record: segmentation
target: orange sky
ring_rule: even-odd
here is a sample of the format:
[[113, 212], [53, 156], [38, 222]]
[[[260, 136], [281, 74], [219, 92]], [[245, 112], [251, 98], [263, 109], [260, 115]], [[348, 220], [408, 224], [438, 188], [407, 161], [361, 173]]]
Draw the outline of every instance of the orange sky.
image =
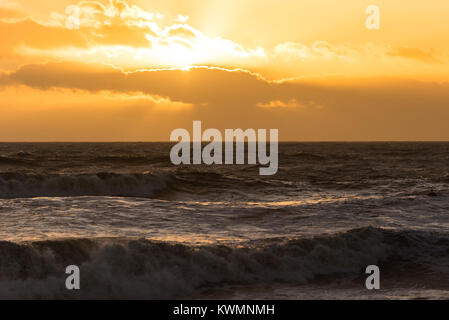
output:
[[[166, 141], [175, 128], [191, 128], [193, 120], [202, 120], [205, 127], [223, 128], [279, 128], [280, 140], [449, 140], [449, 1], [433, 0], [431, 6], [416, 0], [348, 0], [344, 2], [328, 0], [257, 0], [234, 1], [210, 0], [129, 0], [125, 1], [17, 0], [0, 0], [0, 141]], [[381, 9], [381, 30], [367, 30], [365, 8], [373, 3]]]

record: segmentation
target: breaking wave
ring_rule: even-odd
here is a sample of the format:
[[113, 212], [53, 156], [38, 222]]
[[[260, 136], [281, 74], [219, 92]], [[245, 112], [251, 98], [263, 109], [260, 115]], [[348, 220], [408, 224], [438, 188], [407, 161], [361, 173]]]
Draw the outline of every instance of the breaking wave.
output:
[[141, 197], [152, 197], [154, 193], [165, 188], [170, 180], [170, 174], [166, 173], [158, 174], [145, 173], [123, 174], [107, 172], [103, 172], [94, 174], [73, 174], [69, 175], [61, 174], [34, 174], [11, 172], [0, 173], [0, 198], [48, 197], [87, 196], [118, 196]]
[[[0, 242], [0, 298], [51, 299], [101, 299], [105, 298], [120, 299], [153, 299], [188, 298], [204, 290], [228, 284], [245, 285], [281, 282], [299, 284], [308, 283], [318, 276], [330, 276], [363, 273], [367, 265], [388, 261], [390, 268], [401, 268], [418, 264], [427, 268], [435, 268], [447, 265], [449, 237], [441, 234], [412, 231], [395, 231], [366, 227], [338, 234], [307, 239], [284, 240], [280, 239], [268, 239], [235, 245], [221, 245], [193, 246], [185, 244], [125, 239], [74, 239], [26, 243]], [[65, 289], [65, 267], [72, 264], [79, 265], [81, 272], [81, 291], [69, 291]], [[445, 272], [446, 268], [438, 271]], [[401, 262], [401, 266], [394, 265]]]

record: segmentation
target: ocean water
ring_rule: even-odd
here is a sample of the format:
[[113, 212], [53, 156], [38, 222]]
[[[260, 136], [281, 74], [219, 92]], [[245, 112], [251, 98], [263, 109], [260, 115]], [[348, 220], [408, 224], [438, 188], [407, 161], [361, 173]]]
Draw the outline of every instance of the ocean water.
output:
[[[170, 143], [5, 144], [0, 146], [0, 298], [50, 299], [101, 299], [105, 298], [174, 299], [439, 299], [449, 298], [449, 143], [281, 143], [279, 147], [279, 172], [273, 176], [259, 176], [259, 165], [173, 166], [169, 159]], [[81, 291], [68, 291], [65, 287], [65, 267], [72, 264], [81, 266]], [[381, 272], [381, 290], [370, 291], [365, 288], [365, 267], [372, 264], [379, 265]]]

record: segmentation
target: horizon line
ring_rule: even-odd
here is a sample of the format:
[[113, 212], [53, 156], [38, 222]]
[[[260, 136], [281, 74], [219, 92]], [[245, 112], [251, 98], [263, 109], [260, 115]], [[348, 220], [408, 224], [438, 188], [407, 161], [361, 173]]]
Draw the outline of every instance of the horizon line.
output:
[[[449, 143], [449, 139], [445, 140], [286, 140], [278, 141], [278, 143], [427, 143]], [[19, 141], [0, 141], [0, 144], [15, 143], [81, 143], [145, 143], [171, 143], [175, 144], [181, 141], [159, 141], [131, 140], [127, 141], [113, 140], [106, 140], [79, 141], [75, 140], [71, 141], [48, 141], [44, 140], [34, 141]], [[214, 141], [202, 141], [202, 143], [209, 143]], [[223, 143], [232, 141], [220, 141]], [[258, 140], [254, 141], [258, 143]], [[194, 143], [192, 140], [190, 143]], [[249, 143], [246, 140], [245, 143]], [[270, 142], [269, 140], [264, 142]], [[232, 142], [236, 142], [235, 140]]]

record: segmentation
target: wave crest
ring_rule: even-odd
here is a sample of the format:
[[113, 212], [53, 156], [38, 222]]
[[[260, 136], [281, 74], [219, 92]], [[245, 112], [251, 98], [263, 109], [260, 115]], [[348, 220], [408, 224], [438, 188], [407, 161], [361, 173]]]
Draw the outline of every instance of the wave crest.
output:
[[34, 174], [11, 172], [0, 173], [0, 198], [46, 197], [87, 196], [121, 196], [144, 197], [152, 197], [154, 193], [165, 188], [169, 182], [170, 178], [170, 174], [158, 174], [144, 173], [124, 174], [105, 172], [93, 174], [63, 175], [65, 174]]
[[[425, 261], [434, 256], [447, 257], [448, 237], [412, 232], [397, 232], [374, 228], [361, 228], [339, 234], [308, 239], [255, 241], [237, 246], [224, 245], [192, 246], [184, 244], [157, 242], [146, 240], [105, 239], [101, 240], [89, 240], [85, 239], [38, 242], [27, 244], [0, 243], [0, 297], [37, 298], [136, 298], [161, 299], [190, 297], [204, 289], [226, 284], [246, 285], [277, 282], [306, 283], [321, 275], [362, 274], [366, 266], [388, 260], [389, 264], [394, 260], [414, 262]], [[65, 267], [71, 264], [80, 265], [82, 289], [76, 292], [69, 292], [64, 288]]]

